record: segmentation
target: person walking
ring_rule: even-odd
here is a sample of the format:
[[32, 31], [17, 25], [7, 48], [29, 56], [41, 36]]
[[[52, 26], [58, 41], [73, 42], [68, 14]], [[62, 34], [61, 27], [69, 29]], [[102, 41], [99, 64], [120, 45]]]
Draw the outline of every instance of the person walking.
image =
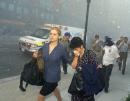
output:
[[102, 67], [102, 63], [103, 51], [102, 49], [104, 45], [104, 42], [100, 39], [99, 35], [95, 35], [95, 38], [92, 43], [92, 49], [96, 55], [97, 56], [97, 60], [100, 66], [100, 69]]
[[119, 48], [119, 53], [120, 57], [118, 63], [120, 72], [121, 71], [122, 71], [122, 75], [124, 75], [125, 74], [126, 64], [127, 59], [128, 55], [128, 39], [129, 38], [125, 37], [121, 39], [123, 40], [119, 41], [121, 42], [117, 44], [118, 50]]
[[[97, 88], [96, 86], [94, 90], [93, 88], [93, 86], [94, 88], [93, 83], [90, 81], [93, 81], [91, 78], [88, 77], [93, 77], [93, 74], [83, 71], [84, 70], [86, 70], [82, 68], [84, 68], [88, 69], [87, 71], [89, 70], [94, 72], [92, 73], [95, 73], [95, 71], [92, 71], [97, 69], [94, 69], [93, 66], [91, 70], [91, 67], [86, 67], [86, 63], [87, 64], [92, 66], [92, 64], [97, 64], [95, 65], [96, 67], [94, 68], [97, 68], [98, 64], [97, 62], [96, 55], [92, 50], [88, 50], [84, 48], [83, 41], [82, 42], [81, 38], [77, 37], [73, 37], [70, 43], [70, 48], [73, 49], [74, 57], [71, 65], [73, 69], [78, 70], [76, 69], [81, 69], [82, 71], [82, 75], [84, 75], [86, 79], [86, 76], [88, 80], [87, 82], [83, 80], [83, 85], [88, 85], [89, 85], [89, 87], [87, 86], [87, 90], [88, 88], [87, 92], [85, 89], [81, 89], [80, 91], [77, 91], [73, 93], [71, 93], [72, 97], [71, 95], [71, 101], [95, 101], [94, 94], [95, 93], [91, 93], [95, 91], [92, 91], [97, 89]], [[74, 88], [75, 83], [75, 81], [73, 86]], [[94, 77], [95, 80], [93, 80], [96, 81], [96, 78]], [[92, 83], [92, 85], [90, 85], [90, 84]], [[73, 83], [73, 78], [72, 81]], [[70, 94], [69, 90], [68, 91]], [[87, 77], [86, 75], [87, 73]], [[86, 73], [83, 73], [84, 72]], [[70, 86], [71, 88], [71, 85]]]
[[[21, 91], [25, 92], [28, 85], [29, 84], [30, 84], [38, 86], [42, 85], [43, 79], [43, 75], [44, 63], [42, 57], [42, 52], [41, 54], [42, 50], [38, 48], [35, 48], [35, 49], [32, 54], [32, 57], [30, 61], [24, 64], [24, 67], [22, 73], [21, 71], [20, 79], [20, 83], [19, 87]], [[23, 81], [24, 82], [26, 83], [25, 87], [24, 85]]]
[[67, 62], [67, 57], [66, 52], [67, 54], [66, 50], [63, 45], [59, 42], [59, 38], [61, 34], [61, 32], [59, 28], [55, 27], [53, 27], [50, 31], [50, 42], [45, 44], [42, 48], [42, 54], [44, 62], [44, 69], [43, 74], [44, 80], [43, 87], [42, 87], [38, 96], [38, 101], [45, 101], [45, 97], [53, 92], [54, 96], [55, 95], [57, 99], [57, 101], [62, 101], [62, 98], [60, 92], [57, 87], [58, 85], [59, 80], [60, 82], [60, 75], [61, 71], [60, 64], [61, 66], [61, 61]]
[[114, 43], [111, 38], [107, 37], [104, 38], [106, 38], [105, 41], [105, 45], [103, 49], [104, 50], [103, 61], [103, 70], [104, 74], [103, 72], [104, 76], [105, 85], [104, 92], [107, 93], [108, 93], [109, 86], [109, 82], [113, 67], [113, 64], [114, 60], [120, 57], [119, 54], [118, 49]]
[[[63, 37], [61, 41], [61, 42], [66, 49], [67, 50], [68, 62], [71, 61], [68, 59], [72, 58], [68, 55], [70, 55], [70, 47], [69, 49], [70, 39], [71, 35], [70, 32], [66, 32]], [[67, 74], [67, 63], [63, 61], [62, 62], [64, 74]]]

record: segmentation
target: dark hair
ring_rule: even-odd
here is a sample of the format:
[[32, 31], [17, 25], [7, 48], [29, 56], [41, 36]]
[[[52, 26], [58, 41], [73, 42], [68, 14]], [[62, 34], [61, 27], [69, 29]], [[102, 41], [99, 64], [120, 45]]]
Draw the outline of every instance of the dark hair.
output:
[[126, 43], [128, 42], [128, 37], [124, 37], [125, 44]]
[[70, 37], [71, 36], [70, 32], [65, 32], [64, 36], [66, 36]]
[[113, 39], [107, 36], [105, 36], [105, 45], [110, 46], [111, 46], [115, 43], [111, 40]]
[[95, 38], [99, 38], [99, 35], [97, 34], [96, 33]]
[[81, 38], [79, 37], [73, 37], [71, 41], [70, 42], [70, 48], [73, 49], [80, 47], [83, 45], [83, 42]]

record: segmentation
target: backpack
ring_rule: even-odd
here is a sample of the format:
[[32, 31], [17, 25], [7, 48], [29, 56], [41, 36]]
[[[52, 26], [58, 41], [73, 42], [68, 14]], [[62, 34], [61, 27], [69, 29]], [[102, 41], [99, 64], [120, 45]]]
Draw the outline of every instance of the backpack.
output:
[[82, 71], [84, 83], [83, 86], [85, 88], [83, 88], [86, 94], [88, 95], [92, 95], [96, 94], [96, 95], [103, 90], [105, 85], [104, 80], [103, 69], [101, 68], [97, 68], [97, 64], [96, 61], [94, 61], [92, 62], [90, 58], [89, 60], [89, 56], [90, 54], [91, 56], [90, 51], [89, 49], [87, 53], [88, 53], [88, 58], [89, 62], [87, 63], [83, 63], [82, 66]]
[[84, 90], [87, 95], [90, 95], [97, 94], [103, 90], [104, 86], [104, 82], [102, 77], [104, 76], [101, 74], [101, 70], [97, 69], [96, 66], [97, 68], [96, 64], [85, 64], [82, 66], [82, 70], [84, 82], [83, 84]]
[[82, 67], [78, 67], [75, 72], [72, 79], [71, 83], [69, 87], [68, 92], [69, 93], [73, 95], [78, 94], [80, 95], [83, 89], [83, 84], [82, 71]]
[[[43, 71], [40, 71], [37, 64], [37, 59], [32, 59], [31, 61], [25, 64], [22, 73], [21, 71], [20, 80], [20, 85], [19, 86], [20, 90], [25, 91], [26, 91], [26, 89], [28, 85], [29, 84], [38, 86], [42, 86], [43, 84], [43, 80], [44, 82], [43, 77]], [[23, 81], [27, 83], [26, 84], [25, 87], [23, 87]]]

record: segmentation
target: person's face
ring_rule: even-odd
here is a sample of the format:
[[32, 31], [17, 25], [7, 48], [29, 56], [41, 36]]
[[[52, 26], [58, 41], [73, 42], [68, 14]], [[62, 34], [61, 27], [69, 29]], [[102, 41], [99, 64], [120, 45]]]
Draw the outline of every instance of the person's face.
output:
[[64, 36], [64, 39], [68, 41], [70, 37], [68, 36]]
[[79, 47], [78, 47], [73, 50], [76, 51], [79, 53], [81, 53], [81, 52], [83, 48], [83, 46]]
[[57, 31], [55, 30], [51, 30], [50, 33], [50, 41], [53, 42], [58, 41], [59, 37], [59, 35]]
[[71, 39], [70, 38], [70, 36], [66, 36], [67, 40]]
[[95, 40], [99, 40], [99, 37], [95, 37]]
[[36, 51], [37, 52], [33, 52], [32, 57], [37, 58], [38, 56], [38, 52]]
[[124, 37], [120, 37], [120, 40], [124, 40]]
[[126, 39], [125, 37], [124, 40], [127, 44], [128, 40], [127, 37]]
[[32, 57], [37, 58], [42, 57], [42, 52], [40, 51], [35, 51], [34, 53], [33, 51]]

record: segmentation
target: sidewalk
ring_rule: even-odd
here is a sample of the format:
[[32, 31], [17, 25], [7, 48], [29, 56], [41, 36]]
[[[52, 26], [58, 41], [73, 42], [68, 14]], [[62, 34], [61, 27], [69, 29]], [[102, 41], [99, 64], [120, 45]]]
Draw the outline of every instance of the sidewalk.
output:
[[[18, 87], [19, 85], [19, 76], [14, 77], [9, 78], [1, 80], [0, 81], [0, 101], [37, 101], [37, 96], [39, 91], [41, 87], [38, 87], [29, 85], [26, 92], [21, 92]], [[127, 70], [126, 75], [121, 75], [121, 72], [119, 72], [117, 66], [114, 66], [113, 72], [111, 77], [110, 86], [110, 92], [106, 94], [107, 93], [102, 92], [96, 96], [95, 97], [96, 101], [123, 101], [124, 97], [126, 97], [130, 91], [130, 68], [127, 68]], [[61, 92], [62, 98], [63, 96], [63, 101], [70, 101], [71, 96], [67, 93], [68, 87], [72, 78], [73, 72], [70, 70], [69, 70], [67, 75], [61, 74], [62, 79], [60, 83], [59, 84], [59, 88]], [[56, 101], [56, 98], [53, 96], [51, 95], [47, 97], [46, 101]]]

